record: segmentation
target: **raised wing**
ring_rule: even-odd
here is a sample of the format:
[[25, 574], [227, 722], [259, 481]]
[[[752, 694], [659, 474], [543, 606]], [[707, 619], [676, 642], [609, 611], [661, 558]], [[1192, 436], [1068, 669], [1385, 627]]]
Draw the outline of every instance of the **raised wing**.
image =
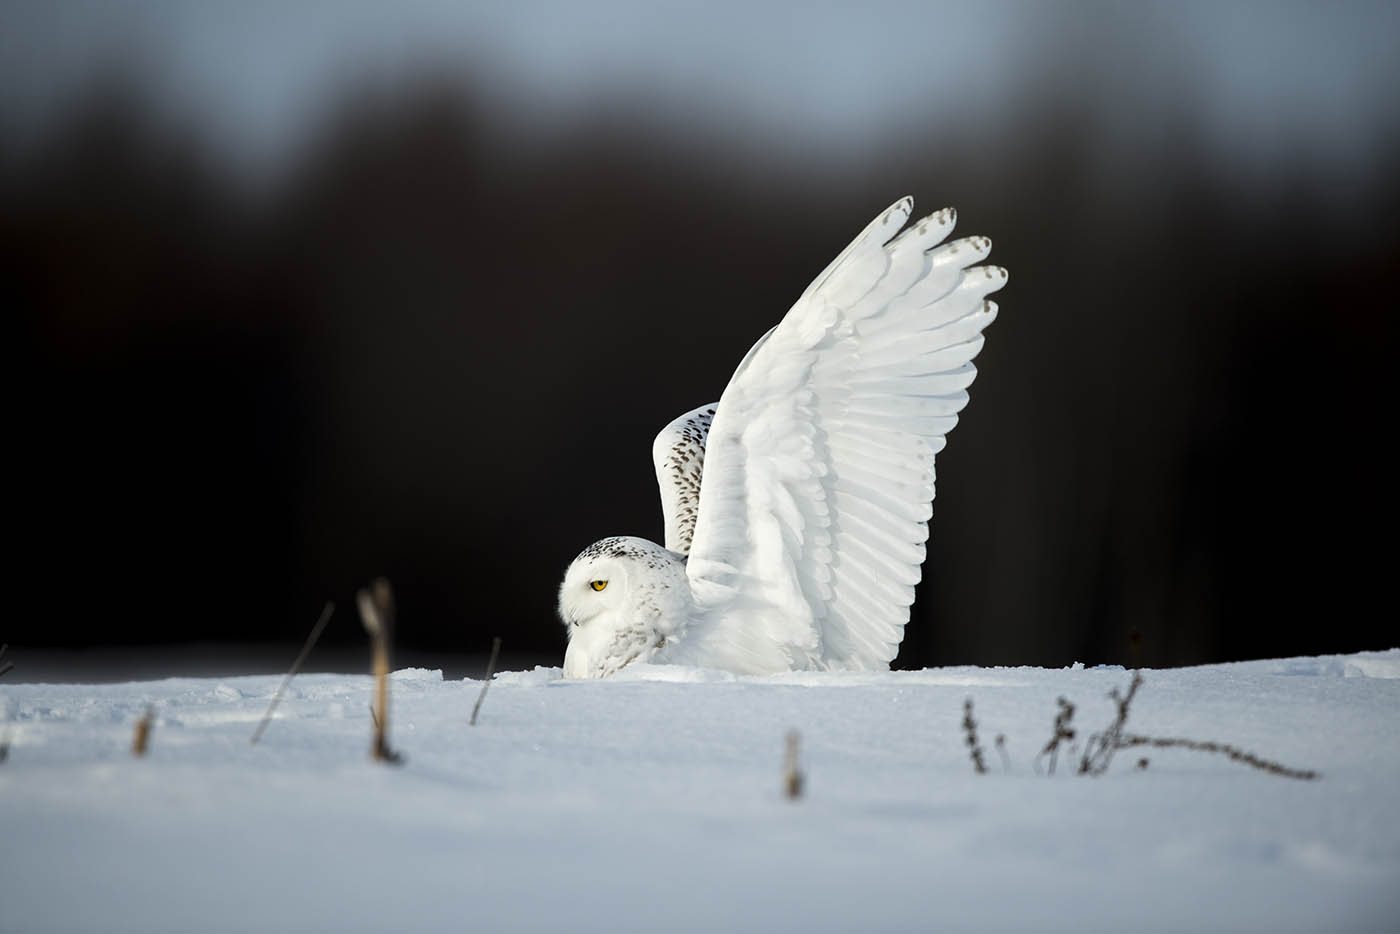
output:
[[[718, 630], [700, 638], [729, 647], [755, 667], [860, 669], [885, 668], [897, 652], [921, 572], [935, 488], [934, 458], [966, 402], [976, 371], [970, 361], [983, 346], [982, 330], [995, 318], [996, 306], [984, 297], [1006, 283], [1004, 268], [972, 265], [988, 256], [991, 241], [977, 236], [941, 244], [956, 218], [951, 208], [925, 217], [892, 241], [911, 215], [912, 199], [906, 197], [878, 216], [807, 289], [776, 328], [757, 343], [739, 367], [722, 396], [709, 436], [699, 513], [687, 572], [701, 607], [733, 609], [707, 615]], [[782, 659], [759, 646], [778, 645]]]
[[660, 492], [665, 530], [665, 548], [683, 554], [689, 554], [698, 511], [707, 437], [719, 403], [711, 403], [680, 416], [667, 425], [657, 436], [653, 444], [653, 460]]

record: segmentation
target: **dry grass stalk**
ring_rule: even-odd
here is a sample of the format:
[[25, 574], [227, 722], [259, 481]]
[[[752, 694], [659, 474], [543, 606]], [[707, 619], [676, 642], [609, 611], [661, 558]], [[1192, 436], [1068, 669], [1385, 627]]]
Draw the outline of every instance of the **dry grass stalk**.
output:
[[[9, 726], [10, 712], [7, 704], [5, 711], [5, 728], [4, 735], [0, 737], [0, 763], [7, 761], [10, 744], [10, 730]], [[6, 662], [0, 666], [0, 676], [2, 676], [15, 668], [14, 663]], [[8, 644], [0, 644], [0, 660], [4, 657], [8, 649]]]
[[1062, 696], [1057, 698], [1058, 711], [1053, 723], [1054, 733], [1051, 739], [1034, 760], [1035, 765], [1038, 771], [1040, 758], [1049, 756], [1048, 773], [1054, 775], [1058, 751], [1060, 744], [1073, 741], [1076, 732], [1070, 728], [1070, 723], [1075, 711], [1075, 706]]
[[501, 637], [494, 637], [486, 674], [479, 694], [472, 711], [469, 723], [470, 726], [475, 726], [478, 714], [487, 692], [489, 684], [494, 676], [496, 664], [501, 643]]
[[11, 731], [10, 722], [14, 717], [16, 713], [13, 701], [7, 700], [3, 707], [3, 714], [4, 722], [3, 735], [0, 735], [0, 765], [7, 761], [10, 745], [10, 737]]
[[800, 798], [803, 792], [805, 777], [800, 768], [799, 758], [800, 736], [798, 730], [790, 730], [786, 735], [782, 786], [785, 796], [790, 800], [796, 800]]
[[[1313, 770], [1291, 768], [1271, 760], [1266, 760], [1227, 744], [1181, 738], [1168, 738], [1150, 737], [1134, 734], [1121, 736], [1118, 743], [1119, 748], [1150, 745], [1159, 748], [1179, 747], [1199, 751], [1222, 754], [1234, 761], [1239, 762], [1275, 775], [1303, 780], [1313, 780], [1321, 777], [1321, 773]], [[1145, 768], [1146, 759], [1141, 759], [1139, 768]]]
[[1143, 681], [1140, 673], [1135, 670], [1126, 695], [1121, 695], [1116, 687], [1111, 690], [1109, 696], [1114, 700], [1117, 710], [1114, 722], [1105, 731], [1091, 735], [1087, 742], [1078, 770], [1079, 774], [1100, 775], [1106, 771], [1116, 750], [1120, 748], [1122, 732], [1128, 716], [1130, 705]]
[[1006, 750], [1006, 738], [1004, 734], [998, 734], [994, 741], [994, 745], [1002, 762], [1004, 773], [1009, 773], [1010, 769], [1010, 760]]
[[132, 754], [137, 757], [144, 756], [147, 751], [155, 717], [154, 706], [148, 705], [145, 714], [137, 721], [134, 732], [132, 744]]
[[311, 631], [302, 648], [275, 694], [264, 717], [250, 739], [250, 744], [256, 744], [268, 725], [289, 683], [297, 673], [317, 641], [334, 612], [334, 602], [327, 601], [318, 620]]
[[[1312, 780], [1322, 777], [1318, 771], [1292, 768], [1271, 760], [1267, 760], [1228, 744], [1182, 738], [1151, 737], [1138, 734], [1128, 734], [1123, 731], [1132, 701], [1143, 680], [1139, 672], [1135, 671], [1126, 695], [1120, 695], [1116, 688], [1109, 693], [1117, 706], [1117, 717], [1107, 730], [1090, 738], [1079, 769], [1080, 774], [1100, 775], [1106, 770], [1114, 752], [1119, 749], [1147, 746], [1159, 748], [1180, 748], [1221, 754], [1233, 760], [1275, 775], [1303, 780]], [[1140, 757], [1136, 767], [1142, 771], [1147, 768], [1148, 760]]]
[[[1108, 694], [1117, 707], [1114, 722], [1103, 732], [1094, 734], [1089, 738], [1079, 765], [1078, 774], [1101, 775], [1107, 770], [1114, 754], [1118, 749], [1146, 746], [1161, 748], [1182, 748], [1220, 754], [1233, 760], [1275, 775], [1303, 780], [1319, 779], [1322, 773], [1312, 770], [1291, 768], [1226, 744], [1182, 738], [1163, 738], [1124, 733], [1124, 729], [1132, 701], [1144, 681], [1139, 671], [1134, 671], [1126, 694], [1121, 694], [1116, 687]], [[1069, 727], [1076, 707], [1063, 697], [1058, 697], [1057, 702], [1059, 709], [1054, 721], [1054, 735], [1034, 760], [1036, 771], [1042, 757], [1049, 756], [1048, 773], [1054, 774], [1057, 752], [1061, 744], [1073, 742], [1075, 731]], [[972, 717], [972, 698], [966, 700], [963, 724], [974, 764], [979, 774], [986, 771], [976, 736], [976, 724]], [[1137, 760], [1136, 767], [1140, 772], [1148, 767], [1149, 760], [1144, 757]], [[996, 742], [1005, 764], [1004, 737], [999, 735]]]
[[966, 741], [975, 770], [979, 775], [987, 772], [982, 751], [976, 735], [976, 723], [972, 716], [973, 710], [973, 700], [969, 697], [965, 701], [962, 725], [966, 734]]
[[389, 748], [387, 740], [389, 691], [390, 655], [389, 650], [394, 620], [394, 604], [391, 587], [386, 579], [378, 578], [368, 588], [362, 589], [357, 593], [357, 604], [364, 627], [371, 638], [373, 672], [375, 679], [375, 699], [371, 711], [374, 729], [370, 756], [377, 761], [397, 763], [402, 758]]

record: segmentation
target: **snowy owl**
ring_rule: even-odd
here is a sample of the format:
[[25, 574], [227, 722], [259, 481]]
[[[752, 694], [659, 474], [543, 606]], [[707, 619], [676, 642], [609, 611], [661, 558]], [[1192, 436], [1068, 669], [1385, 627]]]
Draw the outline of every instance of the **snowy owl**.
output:
[[607, 537], [584, 550], [568, 568], [559, 592], [559, 612], [568, 634], [563, 673], [570, 678], [604, 677], [635, 661], [686, 664], [754, 675], [804, 669], [853, 670], [886, 669], [898, 650], [922, 569], [935, 489], [935, 460], [967, 399], [985, 329], [998, 309], [986, 296], [1006, 284], [1006, 269], [977, 263], [989, 255], [991, 240], [974, 236], [943, 243], [955, 221], [953, 209], [937, 211], [904, 229], [914, 202], [907, 196], [883, 212], [814, 280], [782, 319], [748, 351], [718, 401], [680, 416], [661, 431], [652, 448], [664, 515], [665, 547], [636, 537]]

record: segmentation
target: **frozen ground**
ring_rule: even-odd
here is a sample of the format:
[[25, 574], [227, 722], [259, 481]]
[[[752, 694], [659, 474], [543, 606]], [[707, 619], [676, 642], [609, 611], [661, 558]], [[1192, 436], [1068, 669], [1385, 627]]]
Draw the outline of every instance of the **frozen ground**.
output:
[[[1153, 749], [1146, 771], [1126, 749], [1103, 778], [1036, 774], [1031, 760], [1049, 737], [1058, 694], [1075, 701], [1081, 738], [1113, 719], [1107, 690], [1129, 683], [1124, 670], [955, 668], [861, 676], [802, 675], [747, 679], [691, 669], [635, 668], [608, 682], [562, 683], [555, 668], [498, 675], [474, 729], [466, 724], [480, 682], [442, 680], [438, 671], [404, 670], [393, 675], [392, 742], [407, 758], [398, 768], [368, 762], [370, 678], [329, 674], [299, 676], [259, 745], [247, 741], [281, 678], [267, 675], [82, 686], [0, 683], [11, 749], [0, 769], [0, 931], [698, 930], [702, 931], [1061, 930], [1396, 931], [1400, 909], [1400, 649], [1387, 652], [1148, 671], [1128, 721], [1133, 732], [1228, 742], [1292, 766], [1320, 769], [1320, 781], [1284, 780], [1206, 753]], [[783, 735], [800, 729], [808, 794], [793, 804], [778, 791]], [[965, 697], [973, 697], [991, 775], [974, 775], [959, 726]], [[148, 757], [129, 756], [132, 725], [149, 704], [157, 714]], [[1009, 771], [992, 744], [1004, 732]]]

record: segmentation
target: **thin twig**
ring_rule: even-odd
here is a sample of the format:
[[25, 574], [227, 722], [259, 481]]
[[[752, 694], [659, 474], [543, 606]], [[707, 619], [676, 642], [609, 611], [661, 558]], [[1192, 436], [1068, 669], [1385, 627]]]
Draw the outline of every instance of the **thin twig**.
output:
[[488, 687], [494, 675], [498, 655], [502, 639], [498, 636], [493, 638], [492, 648], [485, 677], [477, 699], [474, 705], [469, 722], [469, 726], [475, 726], [478, 714], [487, 692]]
[[300, 652], [275, 694], [264, 717], [250, 739], [250, 744], [256, 744], [269, 723], [286, 689], [308, 656], [334, 612], [334, 602], [326, 601], [321, 614], [307, 638]]
[[976, 731], [976, 723], [972, 716], [973, 710], [973, 700], [969, 697], [965, 702], [962, 725], [966, 733], [966, 741], [975, 770], [979, 774], [985, 774], [987, 770], [984, 760], [982, 750], [978, 742]]
[[1321, 773], [1314, 770], [1290, 768], [1274, 761], [1266, 760], [1227, 744], [1181, 738], [1164, 738], [1130, 734], [1119, 737], [1118, 748], [1125, 748], [1148, 745], [1159, 748], [1179, 747], [1199, 751], [1222, 754], [1234, 761], [1251, 766], [1276, 775], [1303, 780], [1313, 780], [1321, 777]]

